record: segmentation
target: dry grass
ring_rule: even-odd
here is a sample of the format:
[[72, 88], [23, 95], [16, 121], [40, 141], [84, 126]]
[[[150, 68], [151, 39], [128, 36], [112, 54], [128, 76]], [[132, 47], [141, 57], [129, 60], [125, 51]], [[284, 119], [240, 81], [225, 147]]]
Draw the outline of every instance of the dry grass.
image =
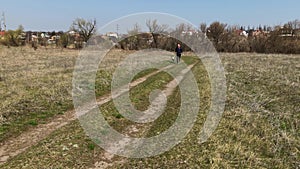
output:
[[71, 81], [73, 68], [78, 51], [65, 50], [65, 51], [50, 49], [52, 50], [41, 49], [34, 51], [33, 49], [25, 47], [23, 48], [8, 48], [0, 46], [1, 67], [0, 72], [1, 79], [0, 86], [1, 103], [0, 106], [0, 115], [2, 118], [0, 132], [0, 141], [8, 137], [19, 133], [24, 129], [32, 125], [36, 125], [39, 123], [56, 114], [62, 113], [66, 110], [72, 107], [71, 97]]
[[[299, 160], [300, 154], [299, 150], [300, 140], [299, 130], [300, 118], [300, 94], [299, 77], [300, 59], [299, 55], [269, 55], [247, 54], [222, 54], [222, 60], [225, 66], [227, 79], [228, 91], [226, 108], [219, 126], [212, 137], [205, 143], [200, 145], [197, 142], [197, 137], [200, 131], [207, 112], [209, 103], [206, 99], [202, 99], [202, 107], [199, 113], [198, 119], [193, 129], [187, 136], [184, 141], [170, 151], [155, 157], [144, 159], [132, 159], [128, 162], [124, 164], [119, 164], [114, 167], [127, 168], [169, 168], [299, 168], [300, 164]], [[176, 112], [168, 111], [168, 115], [164, 114], [148, 132], [148, 136], [154, 135], [168, 128], [174, 121], [176, 117]], [[194, 68], [194, 73], [200, 81], [198, 81], [203, 97], [209, 97], [208, 85], [202, 66]], [[176, 103], [176, 98], [172, 104]]]
[[[240, 53], [242, 54], [220, 54], [226, 71], [228, 90], [226, 108], [221, 121], [217, 129], [207, 142], [199, 145], [197, 138], [209, 109], [210, 88], [208, 78], [204, 67], [200, 64], [193, 69], [194, 74], [197, 80], [201, 94], [201, 109], [196, 124], [184, 140], [170, 151], [155, 157], [143, 159], [127, 159], [119, 157], [107, 158], [103, 150], [97, 146], [86, 137], [78, 122], [74, 122], [57, 131], [35, 146], [6, 163], [2, 168], [88, 168], [101, 163], [109, 168], [238, 168], [300, 168], [300, 134], [299, 126], [300, 114], [300, 55], [269, 55]], [[177, 90], [168, 100], [167, 113], [160, 117], [144, 134], [149, 137], [168, 128], [175, 119], [180, 98]], [[18, 81], [12, 77], [9, 81], [3, 72], [13, 67], [8, 65], [5, 70], [1, 64], [1, 77], [5, 80], [0, 82], [2, 93], [2, 85], [13, 86], [20, 91], [13, 95], [9, 95], [7, 105], [20, 96], [31, 96], [22, 86], [33, 85], [23, 77], [26, 73], [21, 76], [17, 76], [22, 69], [15, 69], [14, 76], [24, 80]], [[102, 107], [106, 112], [111, 125], [122, 131], [128, 124], [122, 117], [118, 117], [114, 105], [110, 102]], [[134, 88], [138, 91], [132, 91], [133, 96], [142, 100], [135, 106], [141, 108], [149, 104], [143, 101], [144, 97], [143, 91], [148, 91], [147, 87], [152, 89], [154, 85], [147, 85], [142, 89]], [[49, 76], [50, 72], [61, 68], [54, 58], [55, 68], [49, 70], [48, 74], [40, 78], [50, 77], [43, 84], [50, 87], [43, 91], [45, 92], [52, 88], [48, 83], [58, 76]], [[104, 86], [102, 91], [109, 88], [109, 77], [113, 67], [108, 70], [102, 70], [107, 72], [107, 83], [99, 83], [98, 87]], [[160, 77], [165, 75], [160, 75], [143, 84], [159, 84]], [[66, 51], [70, 58], [65, 60], [67, 63], [76, 55], [76, 51]], [[71, 73], [67, 72], [58, 74], [71, 78]], [[61, 95], [63, 104], [69, 98]], [[13, 65], [14, 61], [10, 61], [7, 55], [6, 62]], [[53, 95], [58, 97], [57, 90], [53, 90]], [[12, 88], [3, 92], [4, 94], [11, 92]], [[37, 64], [41, 58], [35, 57]], [[66, 53], [63, 58], [68, 58]], [[114, 64], [113, 59], [109, 64]]]
[[[8, 48], [0, 45], [0, 56], [1, 60], [0, 64], [0, 96], [0, 142], [9, 137], [15, 136], [30, 127], [35, 126], [41, 123], [46, 123], [49, 118], [73, 108], [71, 97], [72, 83], [72, 75], [76, 59], [79, 53], [79, 50], [72, 50], [50, 49], [40, 48], [36, 51], [31, 48], [26, 47], [18, 48]], [[106, 93], [110, 87], [110, 83], [111, 73], [119, 61], [126, 52], [119, 52], [118, 50], [114, 50], [102, 61], [97, 76], [97, 94], [98, 96]]]

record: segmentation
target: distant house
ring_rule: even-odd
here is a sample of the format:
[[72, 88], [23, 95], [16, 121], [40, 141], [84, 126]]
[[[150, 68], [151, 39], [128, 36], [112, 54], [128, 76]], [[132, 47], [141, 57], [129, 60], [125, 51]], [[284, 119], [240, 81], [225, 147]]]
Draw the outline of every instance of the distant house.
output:
[[292, 28], [285, 27], [281, 27], [279, 30], [280, 32], [280, 36], [285, 37], [292, 37], [293, 36], [293, 32]]
[[261, 35], [265, 35], [269, 32], [264, 32], [263, 30], [259, 29], [253, 30], [255, 29], [251, 29], [249, 30], [248, 31], [248, 36], [253, 37], [259, 36]]
[[48, 38], [47, 37], [48, 44], [55, 44], [57, 41], [58, 39], [59, 41], [60, 37], [59, 35], [54, 35], [52, 36]]
[[248, 37], [248, 33], [244, 30], [236, 30], [236, 34], [242, 36]]
[[38, 36], [36, 35], [32, 35], [31, 38], [32, 36], [31, 41], [36, 42], [38, 42]]
[[74, 38], [76, 44], [76, 41], [82, 41], [82, 40], [81, 36], [79, 32], [75, 31], [71, 30], [73, 31], [69, 31], [68, 34], [72, 37]]
[[198, 33], [197, 30], [189, 30], [185, 31], [182, 31], [181, 34], [184, 35], [190, 35], [191, 36]]
[[300, 29], [295, 29], [297, 30], [294, 30], [293, 35], [294, 33], [294, 36], [300, 37]]
[[72, 30], [73, 31], [69, 31], [68, 34], [75, 37], [79, 37], [80, 36], [79, 32], [76, 32]]
[[118, 39], [118, 34], [114, 32], [110, 32], [106, 33], [106, 37], [107, 36], [111, 38]]

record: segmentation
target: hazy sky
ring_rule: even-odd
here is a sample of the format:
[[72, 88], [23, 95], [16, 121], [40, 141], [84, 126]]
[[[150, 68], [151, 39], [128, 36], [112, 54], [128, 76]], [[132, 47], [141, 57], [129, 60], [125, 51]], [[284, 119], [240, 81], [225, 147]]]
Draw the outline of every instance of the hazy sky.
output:
[[73, 20], [78, 17], [89, 19], [96, 18], [99, 27], [111, 21], [120, 17], [139, 12], [161, 12], [179, 16], [188, 20], [197, 26], [202, 22], [210, 23], [214, 21], [224, 22], [230, 24], [236, 24], [246, 26], [255, 26], [266, 24], [272, 26], [285, 23], [292, 20], [300, 19], [300, 0], [208, 0], [204, 1], [200, 0], [184, 0], [180, 1], [172, 0], [109, 0], [102, 1], [98, 0], [11, 0], [0, 0], [0, 13], [5, 12], [7, 29], [16, 29], [21, 23], [26, 30], [38, 30], [51, 31], [68, 30]]

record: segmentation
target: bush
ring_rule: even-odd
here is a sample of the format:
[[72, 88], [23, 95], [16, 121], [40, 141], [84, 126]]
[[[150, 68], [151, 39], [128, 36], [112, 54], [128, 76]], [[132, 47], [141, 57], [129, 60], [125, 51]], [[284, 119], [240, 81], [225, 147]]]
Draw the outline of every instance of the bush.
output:
[[250, 52], [250, 45], [248, 40], [247, 37], [238, 35], [234, 33], [226, 33], [221, 37], [221, 41], [219, 45], [218, 46], [217, 50], [221, 52]]
[[9, 30], [5, 33], [4, 38], [1, 43], [4, 45], [9, 46], [18, 46], [25, 45], [25, 43], [22, 39], [23, 28], [22, 26], [18, 26], [20, 27], [16, 30]]

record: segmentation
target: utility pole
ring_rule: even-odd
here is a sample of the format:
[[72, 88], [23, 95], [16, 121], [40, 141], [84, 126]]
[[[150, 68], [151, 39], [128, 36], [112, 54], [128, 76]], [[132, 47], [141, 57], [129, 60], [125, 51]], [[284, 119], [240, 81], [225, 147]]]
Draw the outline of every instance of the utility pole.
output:
[[2, 31], [2, 26], [3, 18], [1, 16], [0, 23], [0, 31]]
[[119, 37], [119, 31], [120, 27], [119, 29], [119, 24], [116, 25], [117, 34]]
[[6, 30], [6, 26], [5, 13], [3, 11], [2, 16], [2, 22], [4, 29], [5, 32]]

